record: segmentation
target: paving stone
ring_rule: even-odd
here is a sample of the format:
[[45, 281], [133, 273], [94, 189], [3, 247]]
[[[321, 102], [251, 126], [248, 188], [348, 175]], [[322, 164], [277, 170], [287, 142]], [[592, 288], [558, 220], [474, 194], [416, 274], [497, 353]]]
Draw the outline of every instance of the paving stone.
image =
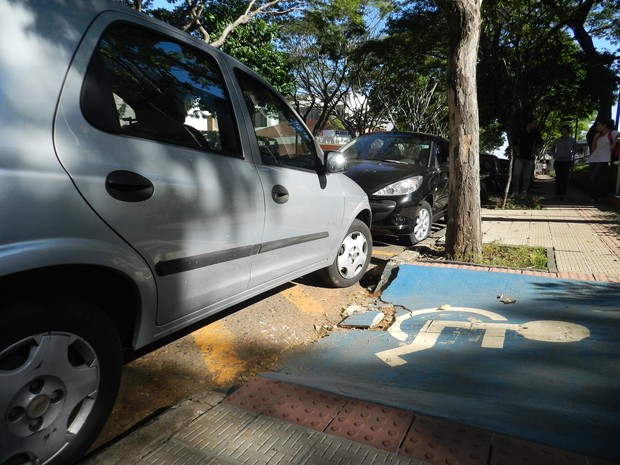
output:
[[300, 387], [295, 387], [291, 390], [289, 390], [265, 412], [268, 415], [305, 426], [322, 432], [334, 418], [347, 402], [346, 398], [327, 393], [320, 392]]
[[348, 439], [362, 442], [380, 449], [396, 452], [414, 417], [414, 413], [389, 407], [354, 400], [350, 400], [344, 407], [325, 430], [328, 433]]
[[258, 377], [238, 389], [224, 400], [224, 403], [237, 406], [252, 412], [261, 413], [268, 409], [280, 398], [288, 391], [289, 385], [283, 385], [279, 382], [260, 377]]
[[399, 453], [404, 456], [419, 459], [433, 465], [487, 465], [489, 457], [492, 438], [492, 433], [484, 430], [429, 417], [417, 415], [410, 430], [404, 440]]
[[499, 435], [495, 435], [493, 442], [493, 446], [491, 458], [489, 465], [588, 465], [587, 457], [581, 455], [522, 440], [515, 438]]
[[351, 315], [344, 320], [339, 324], [340, 327], [349, 328], [371, 328], [375, 327], [379, 323], [380, 323], [384, 316], [384, 313], [379, 311], [367, 311], [363, 312], [356, 312]]

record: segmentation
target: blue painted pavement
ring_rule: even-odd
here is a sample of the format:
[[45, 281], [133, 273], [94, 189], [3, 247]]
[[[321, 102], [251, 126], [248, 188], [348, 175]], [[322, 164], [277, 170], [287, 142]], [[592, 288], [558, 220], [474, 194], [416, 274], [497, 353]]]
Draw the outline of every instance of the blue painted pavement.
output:
[[356, 330], [335, 332], [314, 344], [291, 351], [269, 376], [353, 397], [394, 406], [585, 454], [616, 460], [620, 459], [620, 291], [619, 284], [556, 279], [494, 272], [402, 265], [396, 278], [382, 295], [382, 299], [400, 309], [389, 331]]

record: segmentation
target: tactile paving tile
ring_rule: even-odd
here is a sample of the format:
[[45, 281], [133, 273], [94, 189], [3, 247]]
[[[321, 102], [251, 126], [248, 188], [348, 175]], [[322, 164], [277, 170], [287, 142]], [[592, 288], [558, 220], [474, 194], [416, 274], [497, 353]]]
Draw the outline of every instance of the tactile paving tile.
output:
[[493, 445], [491, 459], [488, 465], [588, 465], [588, 459], [584, 456], [542, 445], [514, 438], [501, 435], [495, 435]]
[[567, 231], [563, 230], [556, 233], [558, 229], [557, 225], [552, 225], [551, 230], [551, 234], [553, 235], [552, 242], [552, 247], [557, 251], [578, 252], [583, 252], [583, 245], [586, 244], [586, 240], [579, 241], [580, 234], [570, 234]]
[[308, 427], [318, 431], [323, 431], [347, 402], [346, 398], [330, 394], [293, 386], [269, 408], [265, 412], [267, 415]]
[[573, 225], [568, 229], [559, 224], [552, 224], [550, 228], [554, 247], [559, 250], [588, 253], [610, 253], [607, 247], [603, 242], [598, 234], [594, 233], [592, 229], [587, 225]]
[[[177, 451], [160, 449], [158, 453], [143, 462], [155, 465], [172, 462], [170, 454], [182, 459], [179, 464], [214, 464], [253, 463], [353, 464], [358, 465], [400, 464], [453, 465], [620, 465], [616, 463], [581, 455], [467, 426], [416, 414], [412, 412], [351, 399], [281, 382], [258, 377], [223, 400], [222, 404], [198, 418], [187, 431], [178, 435], [176, 439], [194, 451], [199, 450], [204, 454], [203, 462], [182, 448]], [[291, 433], [304, 426], [315, 430], [296, 436]], [[334, 419], [320, 432], [328, 417]], [[329, 439], [329, 434], [349, 441]], [[231, 462], [223, 461], [225, 455], [234, 458]], [[258, 460], [247, 462], [248, 456]], [[292, 455], [299, 461], [290, 462]], [[268, 457], [266, 463], [258, 457]], [[242, 408], [237, 410], [224, 404]]]
[[578, 273], [584, 273], [603, 274], [610, 275], [619, 274], [620, 270], [620, 263], [616, 257], [610, 254], [604, 255], [594, 253], [590, 254], [587, 262], [583, 262], [583, 254], [574, 252], [556, 251], [556, 257], [558, 269], [568, 269]]
[[592, 265], [593, 273], [600, 274], [604, 274], [612, 276], [615, 275], [620, 275], [620, 260], [618, 257], [610, 255], [599, 255], [596, 256]]
[[583, 260], [583, 255], [578, 252], [573, 252], [561, 250], [556, 250], [555, 252], [556, 262], [558, 270], [570, 270], [576, 273], [591, 273], [592, 271], [589, 265], [589, 263]]
[[354, 441], [360, 442], [387, 451], [396, 452], [414, 417], [414, 413], [389, 407], [366, 403], [361, 401], [351, 400], [344, 407], [325, 430], [325, 432], [331, 434]]
[[545, 247], [553, 247], [553, 239], [549, 231], [549, 223], [545, 222], [539, 223], [535, 222], [530, 225], [529, 236], [530, 243], [532, 246]]
[[432, 465], [487, 465], [492, 437], [491, 432], [446, 421], [418, 415], [415, 419], [410, 430], [404, 440], [399, 452], [400, 455], [417, 459]]
[[263, 413], [289, 391], [293, 389], [291, 385], [277, 381], [273, 381], [260, 377], [256, 377], [251, 381], [238, 389], [223, 400], [223, 403], [236, 406], [255, 413]]

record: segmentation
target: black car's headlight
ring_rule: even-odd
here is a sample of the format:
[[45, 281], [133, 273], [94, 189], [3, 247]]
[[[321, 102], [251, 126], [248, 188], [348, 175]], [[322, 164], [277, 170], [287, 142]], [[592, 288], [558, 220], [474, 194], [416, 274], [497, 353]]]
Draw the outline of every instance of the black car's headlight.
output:
[[422, 184], [423, 176], [415, 176], [413, 177], [404, 179], [400, 181], [391, 184], [377, 191], [371, 195], [378, 196], [394, 196], [403, 195], [415, 192]]

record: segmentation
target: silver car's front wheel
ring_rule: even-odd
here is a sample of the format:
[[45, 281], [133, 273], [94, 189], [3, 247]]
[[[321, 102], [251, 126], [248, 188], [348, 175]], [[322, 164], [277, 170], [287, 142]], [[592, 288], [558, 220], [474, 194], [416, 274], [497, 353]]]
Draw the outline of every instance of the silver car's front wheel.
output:
[[340, 247], [337, 259], [339, 273], [343, 278], [348, 279], [354, 278], [360, 274], [364, 268], [368, 255], [368, 242], [365, 236], [357, 230], [347, 235]]
[[321, 278], [328, 284], [335, 287], [347, 287], [359, 281], [365, 272], [369, 264], [372, 252], [372, 239], [370, 231], [366, 224], [359, 220], [354, 220], [350, 227], [339, 248], [337, 256], [331, 266], [321, 270]]
[[56, 464], [75, 463], [93, 441], [106, 420], [115, 398], [120, 377], [121, 359], [120, 344], [110, 322], [105, 316], [86, 305], [74, 302], [70, 304], [51, 304], [44, 310], [44, 304], [15, 307], [13, 311], [4, 309], [0, 319], [3, 334], [0, 338], [0, 465], [42, 464]]

